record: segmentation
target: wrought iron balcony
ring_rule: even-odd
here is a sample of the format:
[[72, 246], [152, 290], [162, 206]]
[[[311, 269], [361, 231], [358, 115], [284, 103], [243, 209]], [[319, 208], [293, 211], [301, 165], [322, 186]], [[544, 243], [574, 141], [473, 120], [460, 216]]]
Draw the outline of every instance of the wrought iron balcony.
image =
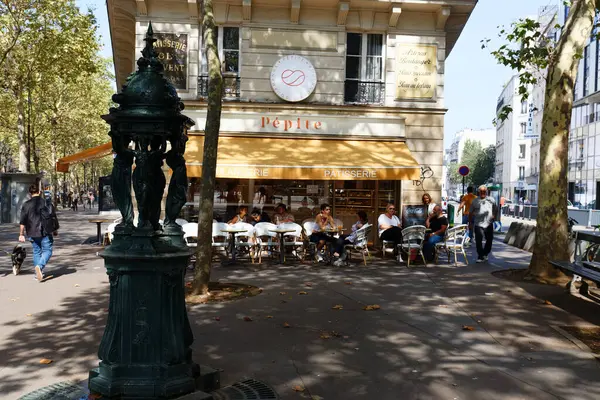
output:
[[[239, 76], [233, 76], [223, 75], [223, 100], [235, 100], [239, 99], [240, 95], [240, 80]], [[206, 75], [202, 75], [198, 77], [198, 97], [203, 98], [208, 98], [208, 85], [209, 77]]]
[[379, 104], [384, 103], [385, 95], [385, 82], [374, 82], [351, 80], [346, 80], [345, 83], [344, 99], [345, 103], [374, 104]]

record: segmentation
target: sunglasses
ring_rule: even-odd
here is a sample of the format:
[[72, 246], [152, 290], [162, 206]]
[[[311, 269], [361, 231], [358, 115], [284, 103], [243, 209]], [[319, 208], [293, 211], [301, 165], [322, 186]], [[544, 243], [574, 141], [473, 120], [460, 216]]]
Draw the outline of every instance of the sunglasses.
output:
[[395, 208], [388, 208], [388, 211], [395, 211]]

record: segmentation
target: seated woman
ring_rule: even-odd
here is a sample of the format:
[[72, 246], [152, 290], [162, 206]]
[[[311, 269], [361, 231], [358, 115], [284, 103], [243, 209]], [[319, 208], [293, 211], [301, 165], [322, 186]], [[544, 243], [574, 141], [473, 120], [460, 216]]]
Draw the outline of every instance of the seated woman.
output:
[[430, 197], [429, 193], [424, 193], [422, 196], [422, 204], [427, 207], [427, 214], [428, 216], [432, 214], [433, 212], [433, 210], [436, 205], [436, 204], [432, 202], [431, 195]]
[[246, 222], [246, 220], [248, 208], [247, 206], [241, 206], [238, 208], [238, 212], [230, 221], [229, 219], [228, 224], [235, 224], [239, 222]]
[[448, 219], [443, 214], [442, 208], [436, 205], [433, 209], [433, 213], [428, 217], [425, 224], [431, 231], [426, 240], [423, 246], [423, 252], [427, 261], [432, 261], [434, 258], [434, 252], [435, 244], [443, 240], [448, 224]]
[[320, 254], [322, 249], [326, 242], [334, 242], [336, 239], [330, 236], [323, 232], [326, 228], [332, 229], [336, 229], [335, 223], [331, 215], [331, 207], [327, 204], [321, 204], [321, 212], [316, 216], [315, 223], [314, 231], [309, 238], [310, 241], [317, 244], [317, 261], [321, 262], [323, 259], [322, 255]]
[[345, 249], [345, 245], [354, 243], [356, 239], [356, 234], [357, 230], [361, 228], [368, 223], [367, 216], [366, 212], [362, 211], [357, 211], [358, 221], [352, 225], [352, 233], [349, 235], [340, 235], [336, 242], [335, 247], [335, 251], [334, 256], [339, 258], [334, 262], [333, 266], [341, 266], [345, 260], [347, 255]]
[[258, 208], [254, 208], [251, 213], [250, 216], [250, 222], [253, 226], [261, 222], [271, 222], [269, 217], [267, 213], [263, 211], [262, 213]]
[[403, 262], [400, 254], [397, 250], [398, 246], [402, 241], [402, 232], [400, 220], [395, 214], [396, 210], [394, 204], [388, 203], [386, 207], [386, 212], [378, 217], [378, 223], [379, 237], [381, 241], [391, 241], [394, 245], [394, 255], [397, 256], [399, 262]]

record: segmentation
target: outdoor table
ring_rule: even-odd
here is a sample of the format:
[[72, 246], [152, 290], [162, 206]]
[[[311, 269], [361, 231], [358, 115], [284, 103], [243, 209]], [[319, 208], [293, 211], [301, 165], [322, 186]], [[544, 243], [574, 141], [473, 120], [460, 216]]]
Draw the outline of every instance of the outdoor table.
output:
[[88, 222], [97, 224], [97, 241], [98, 245], [102, 245], [102, 243], [101, 224], [104, 223], [110, 222], [113, 220], [107, 219], [89, 219]]
[[235, 234], [238, 233], [246, 232], [248, 230], [239, 228], [232, 227], [228, 227], [228, 228], [221, 229], [221, 232], [224, 232], [229, 233], [230, 246], [231, 256], [231, 262], [234, 263], [236, 262], [235, 241]]
[[284, 237], [285, 233], [289, 233], [297, 231], [295, 229], [285, 228], [276, 228], [274, 229], [269, 229], [269, 231], [279, 234], [280, 246], [280, 264], [284, 264], [285, 259], [284, 258]]

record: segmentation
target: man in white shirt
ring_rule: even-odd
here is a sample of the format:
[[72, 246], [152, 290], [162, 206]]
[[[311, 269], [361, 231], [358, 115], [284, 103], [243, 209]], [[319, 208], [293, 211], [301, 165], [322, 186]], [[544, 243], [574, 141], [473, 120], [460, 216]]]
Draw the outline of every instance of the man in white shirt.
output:
[[380, 215], [378, 219], [379, 238], [383, 241], [390, 241], [394, 243], [394, 255], [397, 256], [399, 262], [403, 262], [401, 256], [397, 250], [398, 246], [402, 241], [402, 233], [400, 220], [395, 214], [396, 210], [394, 204], [388, 203], [386, 207], [386, 212]]

